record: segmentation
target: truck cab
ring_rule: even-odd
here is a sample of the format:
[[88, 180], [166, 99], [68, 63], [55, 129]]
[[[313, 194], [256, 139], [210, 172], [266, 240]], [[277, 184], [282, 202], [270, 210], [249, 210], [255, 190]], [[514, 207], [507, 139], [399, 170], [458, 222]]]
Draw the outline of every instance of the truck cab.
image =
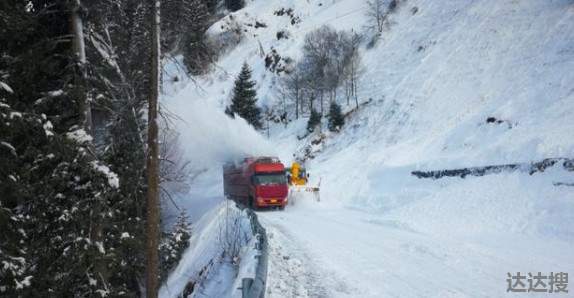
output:
[[284, 165], [275, 157], [251, 157], [245, 159], [240, 163], [231, 163], [224, 166], [224, 193], [226, 197], [254, 209], [269, 207], [278, 207], [282, 209], [287, 205], [288, 188]]

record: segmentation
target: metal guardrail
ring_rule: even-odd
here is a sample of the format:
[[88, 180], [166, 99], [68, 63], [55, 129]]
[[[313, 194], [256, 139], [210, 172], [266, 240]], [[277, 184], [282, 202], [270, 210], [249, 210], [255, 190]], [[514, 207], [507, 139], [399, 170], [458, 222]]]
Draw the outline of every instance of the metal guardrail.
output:
[[242, 298], [264, 298], [265, 294], [267, 277], [268, 263], [268, 241], [266, 231], [260, 223], [255, 212], [249, 209], [246, 209], [250, 220], [252, 233], [258, 240], [256, 245], [256, 249], [259, 250], [258, 260], [254, 278], [244, 278], [242, 281]]

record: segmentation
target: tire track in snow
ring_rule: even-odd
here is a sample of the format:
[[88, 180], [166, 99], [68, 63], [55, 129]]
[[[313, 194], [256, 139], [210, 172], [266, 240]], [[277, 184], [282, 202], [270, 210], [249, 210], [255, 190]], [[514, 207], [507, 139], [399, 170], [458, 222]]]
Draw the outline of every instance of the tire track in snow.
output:
[[267, 290], [267, 297], [329, 297], [326, 289], [320, 282], [321, 279], [316, 272], [312, 272], [311, 260], [305, 253], [293, 245], [293, 240], [285, 233], [277, 227], [272, 226], [268, 226], [267, 230], [269, 242], [269, 268]]
[[[286, 231], [280, 227], [272, 224], [268, 221], [265, 221], [269, 242], [269, 271], [267, 281], [266, 297], [332, 297], [333, 295], [324, 281], [328, 279], [326, 274], [317, 270], [318, 268], [307, 254], [296, 242], [292, 236]], [[337, 286], [333, 289], [348, 294], [348, 288], [342, 283], [336, 282]]]

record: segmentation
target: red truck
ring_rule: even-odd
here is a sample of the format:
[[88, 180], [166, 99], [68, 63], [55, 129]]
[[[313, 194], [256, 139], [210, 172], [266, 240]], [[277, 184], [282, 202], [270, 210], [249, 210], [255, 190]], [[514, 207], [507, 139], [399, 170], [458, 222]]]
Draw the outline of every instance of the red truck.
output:
[[285, 168], [278, 158], [272, 157], [250, 157], [245, 159], [240, 163], [229, 163], [223, 166], [224, 193], [227, 198], [248, 207], [255, 209], [266, 207], [278, 207], [282, 210], [287, 205], [288, 187], [285, 172]]

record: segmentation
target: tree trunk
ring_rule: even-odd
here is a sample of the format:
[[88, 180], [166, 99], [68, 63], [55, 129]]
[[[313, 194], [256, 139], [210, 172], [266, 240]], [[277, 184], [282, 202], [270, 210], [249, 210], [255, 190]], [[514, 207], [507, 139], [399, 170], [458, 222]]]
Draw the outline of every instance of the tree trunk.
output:
[[312, 112], [313, 108], [314, 95], [311, 95], [310, 99], [309, 97], [309, 112]]
[[357, 91], [357, 78], [356, 76], [353, 80], [352, 89], [353, 87], [352, 92], [355, 99], [357, 110], [359, 107], [359, 105]]
[[[81, 14], [81, 4], [80, 0], [74, 0], [71, 4], [70, 24], [73, 38], [72, 45], [76, 65], [75, 90], [75, 95], [78, 100], [79, 114], [80, 114], [79, 121], [80, 125], [88, 135], [94, 136], [92, 117], [91, 104], [88, 98], [88, 91], [86, 66], [87, 62], [83, 26], [83, 22]], [[95, 200], [90, 215], [90, 238], [93, 243], [103, 243], [103, 222], [100, 215], [102, 207], [101, 201]], [[93, 268], [101, 282], [105, 285], [108, 281], [108, 274], [103, 256], [99, 256], [94, 259]], [[91, 154], [87, 156], [91, 160], [96, 160], [95, 151], [95, 147], [92, 142], [88, 142], [86, 146], [88, 150]]]
[[320, 108], [321, 114], [322, 116], [324, 111], [323, 100], [323, 91], [321, 91], [320, 94]]
[[295, 116], [297, 120], [299, 117], [299, 104], [300, 98], [299, 100], [300, 94], [299, 96], [299, 92], [297, 89], [296, 93], [295, 102], [296, 105], [295, 110]]
[[356, 104], [356, 107], [358, 111], [359, 105], [356, 87], [356, 83], [354, 83], [353, 86], [353, 91]]
[[147, 215], [146, 232], [147, 236], [146, 247], [146, 294], [148, 298], [158, 298], [159, 276], [159, 216], [160, 212], [159, 201], [159, 161], [158, 130], [158, 101], [160, 85], [160, 13], [160, 0], [151, 0], [152, 4], [152, 38], [151, 43], [152, 47], [151, 56], [151, 76], [149, 100], [148, 115], [148, 145], [147, 168], [148, 189], [147, 194]]
[[92, 124], [91, 107], [87, 97], [87, 88], [86, 83], [87, 79], [86, 68], [86, 56], [83, 29], [83, 22], [80, 13], [81, 5], [80, 0], [75, 0], [72, 5], [71, 18], [70, 22], [73, 36], [73, 48], [79, 71], [79, 76], [77, 84], [79, 88], [78, 96], [79, 98], [80, 122], [87, 134], [92, 135]]
[[347, 103], [347, 107], [350, 103], [350, 96], [351, 96], [350, 92], [351, 88], [350, 90], [350, 85], [349, 80], [346, 80], [345, 85], [345, 95]]

